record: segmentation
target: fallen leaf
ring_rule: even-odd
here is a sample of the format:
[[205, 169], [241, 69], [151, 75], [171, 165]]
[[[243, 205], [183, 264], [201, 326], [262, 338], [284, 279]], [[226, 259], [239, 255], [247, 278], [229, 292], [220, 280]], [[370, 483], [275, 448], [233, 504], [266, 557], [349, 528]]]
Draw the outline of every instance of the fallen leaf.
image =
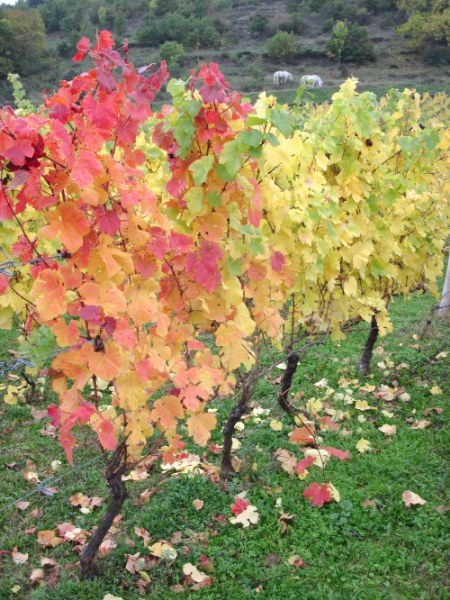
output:
[[310, 445], [314, 443], [314, 439], [312, 433], [313, 433], [313, 429], [302, 426], [294, 429], [289, 435], [289, 438], [292, 443], [296, 443], [302, 445]]
[[18, 551], [17, 547], [15, 547], [11, 553], [12, 561], [13, 559], [14, 564], [19, 565], [21, 565], [28, 561], [29, 554], [27, 553], [22, 553]]
[[185, 563], [182, 569], [184, 574], [188, 576], [196, 583], [200, 583], [208, 579], [207, 575], [199, 571], [193, 564], [189, 563]]
[[435, 395], [440, 395], [443, 393], [440, 387], [436, 385], [429, 389], [430, 393], [430, 394]]
[[125, 554], [126, 559], [127, 557], [127, 562], [125, 566], [125, 569], [132, 574], [134, 574], [142, 570], [146, 565], [145, 558], [141, 558], [139, 552], [133, 555], [129, 554]]
[[306, 567], [306, 562], [298, 555], [293, 555], [287, 560], [288, 564], [297, 568], [302, 568]]
[[46, 566], [56, 566], [57, 563], [55, 559], [53, 558], [41, 557], [40, 561], [40, 565], [45, 567]]
[[324, 388], [328, 387], [328, 380], [325, 378], [324, 378], [319, 381], [315, 383], [314, 384], [315, 387], [320, 388]]
[[171, 561], [177, 559], [177, 553], [175, 549], [169, 544], [165, 542], [157, 542], [148, 548], [149, 552], [154, 555], [164, 560]]
[[134, 530], [135, 534], [140, 538], [143, 539], [144, 545], [147, 546], [150, 542], [152, 538], [152, 537], [147, 531], [145, 528], [141, 528], [135, 527]]
[[404, 503], [407, 508], [418, 505], [425, 505], [427, 502], [418, 495], [408, 490], [402, 493], [402, 498]]
[[235, 496], [235, 503], [231, 505], [231, 511], [234, 515], [238, 515], [245, 511], [250, 504], [250, 502], [246, 501], [243, 497], [239, 496]]
[[354, 406], [358, 410], [363, 411], [372, 410], [376, 410], [376, 407], [371, 407], [366, 400], [357, 400]]
[[318, 449], [316, 448], [313, 448], [305, 450], [305, 457], [314, 457], [314, 464], [320, 468], [323, 468], [327, 463], [330, 457], [330, 453], [326, 449], [322, 448]]
[[236, 508], [233, 511], [233, 507], [236, 507], [238, 497], [236, 497], [236, 504], [232, 505], [232, 512], [237, 515], [229, 519], [232, 524], [241, 524], [245, 528], [250, 526], [250, 524], [256, 524], [259, 519], [259, 515], [256, 507], [252, 505], [245, 501], [246, 505], [244, 509], [239, 512], [235, 512]]
[[292, 514], [282, 513], [278, 519], [278, 520], [280, 524], [279, 526], [281, 535], [287, 531], [287, 529], [288, 523], [294, 519], [295, 515]]
[[45, 547], [55, 547], [64, 541], [63, 539], [57, 535], [56, 530], [43, 530], [38, 532], [37, 540], [39, 544]]
[[450, 506], [440, 505], [439, 504], [436, 508], [436, 510], [438, 513], [442, 513], [450, 511]]
[[275, 453], [275, 457], [281, 464], [282, 469], [290, 475], [294, 474], [296, 470], [297, 461], [295, 457], [286, 450], [279, 448]]
[[32, 407], [30, 412], [34, 420], [38, 421], [49, 416], [47, 410], [39, 410]]
[[439, 407], [429, 407], [424, 410], [424, 416], [429, 416], [430, 413], [435, 412], [438, 414], [440, 414], [443, 412], [443, 408]]
[[331, 497], [335, 502], [339, 503], [341, 499], [340, 494], [340, 493], [337, 489], [332, 483], [328, 482], [327, 484], [330, 494]]
[[358, 452], [363, 453], [369, 450], [370, 450], [371, 446], [370, 442], [368, 440], [361, 438], [356, 444], [356, 448]]
[[122, 597], [118, 597], [108, 593], [103, 597], [103, 600], [123, 600], [123, 598]]
[[201, 510], [204, 505], [204, 501], [203, 501], [199, 499], [194, 499], [192, 503], [197, 511]]
[[30, 506], [30, 502], [23, 501], [19, 501], [15, 503], [15, 506], [20, 510], [24, 510]]
[[269, 553], [266, 558], [265, 562], [265, 566], [268, 567], [274, 566], [278, 565], [281, 561], [281, 560], [280, 556], [274, 553]]
[[110, 554], [117, 546], [117, 543], [111, 538], [105, 538], [99, 547], [98, 551], [101, 556], [106, 556]]
[[379, 427], [378, 426], [378, 430], [387, 436], [391, 436], [395, 434], [397, 429], [395, 425], [384, 424], [383, 426]]
[[376, 508], [376, 504], [373, 500], [369, 499], [365, 499], [362, 503], [362, 506], [366, 508], [367, 507], [372, 507]]
[[272, 430], [277, 431], [281, 431], [283, 428], [283, 424], [281, 421], [274, 419], [270, 421], [269, 425]]
[[318, 506], [319, 508], [322, 507], [325, 502], [331, 502], [331, 495], [327, 484], [326, 483], [321, 486], [316, 482], [313, 482], [309, 487], [304, 490], [303, 495], [304, 498], [309, 498], [311, 503], [312, 504]]
[[36, 568], [32, 570], [30, 577], [30, 582], [33, 584], [37, 583], [44, 580], [44, 570], [40, 568]]
[[431, 421], [425, 420], [417, 420], [411, 425], [411, 429], [418, 430], [422, 430], [429, 426], [431, 423]]
[[324, 447], [326, 448], [322, 448], [327, 451], [330, 455], [332, 455], [336, 457], [340, 460], [349, 460], [350, 456], [348, 452], [332, 447]]

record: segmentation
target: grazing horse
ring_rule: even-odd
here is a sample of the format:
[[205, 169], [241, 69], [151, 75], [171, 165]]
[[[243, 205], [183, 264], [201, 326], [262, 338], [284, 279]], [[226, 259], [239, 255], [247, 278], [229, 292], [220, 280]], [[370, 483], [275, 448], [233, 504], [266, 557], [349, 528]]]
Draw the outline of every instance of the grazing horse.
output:
[[273, 84], [278, 85], [286, 83], [289, 81], [293, 81], [293, 79], [294, 79], [292, 74], [286, 71], [278, 71], [274, 73], [273, 78]]
[[307, 87], [311, 87], [315, 88], [316, 87], [320, 88], [323, 87], [323, 82], [321, 78], [317, 75], [305, 75], [303, 76], [302, 76], [300, 81], [303, 86]]

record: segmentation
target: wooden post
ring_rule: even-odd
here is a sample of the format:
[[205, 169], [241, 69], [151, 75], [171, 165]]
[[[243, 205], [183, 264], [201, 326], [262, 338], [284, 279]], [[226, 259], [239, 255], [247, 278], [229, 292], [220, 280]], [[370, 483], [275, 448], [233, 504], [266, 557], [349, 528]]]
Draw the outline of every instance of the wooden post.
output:
[[447, 265], [446, 275], [443, 288], [441, 299], [439, 307], [438, 316], [442, 318], [447, 318], [450, 313], [450, 253], [449, 255]]

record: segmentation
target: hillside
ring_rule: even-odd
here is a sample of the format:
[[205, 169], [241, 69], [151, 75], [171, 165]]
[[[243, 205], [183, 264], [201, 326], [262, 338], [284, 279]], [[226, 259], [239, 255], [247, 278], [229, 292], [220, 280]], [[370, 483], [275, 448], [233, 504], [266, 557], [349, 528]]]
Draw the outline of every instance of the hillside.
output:
[[[423, 46], [414, 50], [409, 40], [397, 32], [398, 26], [405, 22], [406, 12], [395, 9], [401, 0], [324, 0], [320, 3], [315, 0], [189, 0], [142, 1], [116, 0], [108, 3], [96, 0], [21, 0], [14, 10], [25, 11], [42, 15], [46, 31], [46, 49], [37, 61], [21, 75], [27, 92], [35, 102], [40, 102], [42, 88], [51, 92], [62, 79], [71, 79], [82, 67], [71, 62], [77, 40], [83, 35], [93, 38], [97, 29], [110, 28], [118, 41], [127, 36], [130, 46], [130, 59], [136, 64], [146, 64], [161, 60], [159, 38], [184, 42], [180, 56], [169, 64], [171, 73], [178, 77], [187, 77], [192, 69], [201, 62], [216, 61], [234, 88], [251, 95], [262, 90], [273, 90], [272, 75], [275, 70], [290, 70], [295, 82], [287, 87], [296, 88], [302, 75], [316, 73], [323, 79], [325, 88], [332, 92], [349, 74], [357, 77], [363, 85], [382, 90], [391, 87], [424, 87], [432, 90], [445, 89], [450, 85], [450, 69], [448, 65], [430, 64], [430, 55], [424, 55]], [[374, 60], [363, 65], [349, 59], [340, 65], [336, 57], [330, 59], [326, 50], [336, 20], [341, 18], [357, 29], [367, 28], [367, 43], [373, 50]], [[286, 31], [299, 46], [297, 54], [275, 57], [268, 52], [268, 41], [279, 30]], [[2, 103], [11, 101], [11, 92], [4, 79], [1, 83]], [[431, 62], [442, 62], [442, 51], [436, 58], [431, 52]], [[4, 15], [12, 11], [0, 5]], [[2, 54], [0, 43], [0, 70]]]

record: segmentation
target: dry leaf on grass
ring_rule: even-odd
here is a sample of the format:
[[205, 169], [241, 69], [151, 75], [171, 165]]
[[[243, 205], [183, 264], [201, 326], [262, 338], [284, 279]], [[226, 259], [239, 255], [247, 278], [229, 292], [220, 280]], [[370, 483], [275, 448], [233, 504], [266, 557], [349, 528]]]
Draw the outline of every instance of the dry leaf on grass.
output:
[[397, 429], [395, 425], [394, 425], [385, 424], [380, 427], [378, 427], [378, 430], [387, 436], [391, 436], [395, 434]]
[[402, 497], [404, 503], [407, 508], [410, 508], [414, 506], [421, 505], [425, 505], [427, 502], [422, 498], [418, 495], [408, 490], [403, 492]]

